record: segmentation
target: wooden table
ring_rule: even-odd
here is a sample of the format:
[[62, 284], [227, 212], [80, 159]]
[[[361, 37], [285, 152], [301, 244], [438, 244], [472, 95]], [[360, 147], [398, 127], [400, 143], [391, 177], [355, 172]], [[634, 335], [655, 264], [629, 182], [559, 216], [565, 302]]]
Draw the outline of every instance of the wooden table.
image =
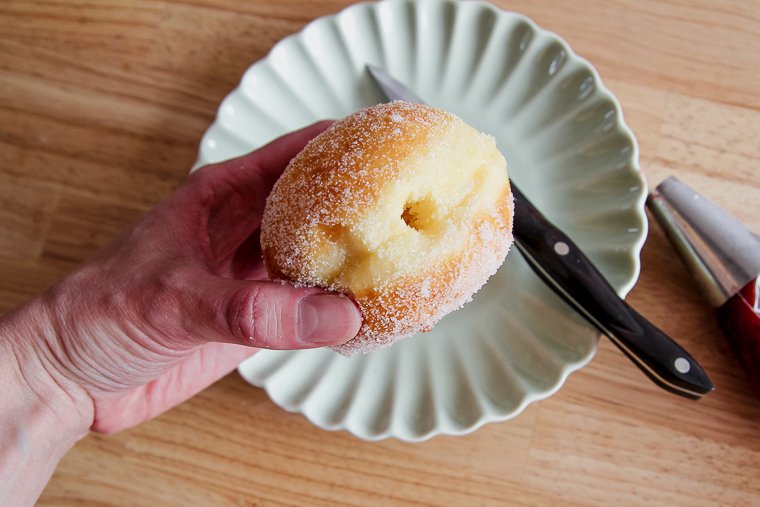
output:
[[[264, 393], [231, 374], [201, 394], [148, 424], [114, 436], [89, 435], [62, 460], [39, 505], [373, 505], [406, 504], [469, 505], [760, 505], [760, 407], [691, 278], [673, 254], [659, 228], [654, 225], [643, 253], [643, 271], [629, 301], [696, 355], [715, 381], [717, 391], [698, 403], [680, 399], [656, 388], [604, 339], [592, 364], [572, 377], [556, 396], [532, 406], [511, 422], [488, 425], [465, 437], [438, 437], [417, 446], [395, 441], [365, 443], [346, 433], [325, 432], [273, 405]], [[193, 0], [170, 2], [114, 0], [99, 2], [0, 2], [0, 309], [6, 310], [37, 293], [81, 262], [141, 213], [180, 184], [194, 160], [200, 136], [212, 120], [219, 101], [235, 86], [243, 71], [280, 39], [316, 17], [336, 12], [348, 2]], [[567, 1], [498, 1], [502, 7], [526, 13], [542, 26], [558, 33], [596, 66], [604, 80], [622, 102], [625, 116], [640, 141], [642, 167], [652, 186], [673, 173], [758, 229], [760, 206], [760, 3], [756, 1], [674, 0]]]

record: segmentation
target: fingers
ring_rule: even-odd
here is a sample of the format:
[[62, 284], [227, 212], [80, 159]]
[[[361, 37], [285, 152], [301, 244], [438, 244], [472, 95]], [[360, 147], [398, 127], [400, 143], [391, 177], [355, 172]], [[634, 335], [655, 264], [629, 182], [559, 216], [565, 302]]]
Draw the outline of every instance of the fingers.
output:
[[[205, 221], [209, 241], [210, 263], [214, 264], [213, 269], [220, 274], [230, 274], [231, 262], [235, 252], [260, 226], [266, 199], [275, 183], [290, 161], [308, 142], [332, 123], [328, 121], [318, 123], [282, 137], [247, 155], [200, 169], [189, 178], [186, 191], [182, 195], [184, 200], [179, 207], [194, 209], [208, 217]], [[198, 220], [194, 218], [192, 213], [184, 213], [189, 228], [194, 232], [198, 227]]]
[[266, 145], [255, 152], [256, 161], [260, 169], [266, 173], [279, 177], [279, 175], [292, 158], [302, 150], [309, 141], [325, 130], [334, 123], [331, 119], [318, 122], [292, 133], [279, 138]]
[[204, 328], [203, 338], [207, 340], [240, 344], [269, 349], [301, 349], [341, 344], [355, 337], [362, 323], [360, 312], [352, 300], [345, 296], [326, 292], [317, 288], [301, 288], [274, 282], [244, 281], [216, 278], [213, 287], [207, 287], [200, 296], [200, 306], [196, 297], [187, 311], [197, 316], [194, 328]]
[[209, 165], [196, 171], [197, 175], [213, 174], [215, 178], [223, 178], [230, 173], [238, 175], [240, 173], [252, 175], [269, 181], [273, 184], [293, 157], [299, 153], [306, 145], [312, 139], [328, 128], [334, 122], [330, 120], [324, 120], [282, 136], [254, 151], [245, 155], [216, 164]]
[[[356, 336], [361, 325], [361, 314], [349, 298], [313, 288], [298, 288], [273, 282], [245, 281], [209, 276], [210, 280], [192, 280], [193, 296], [185, 298], [191, 302], [185, 309], [193, 324], [188, 331], [197, 336], [199, 329], [205, 341], [236, 343], [262, 348], [281, 349], [298, 349], [340, 344]], [[214, 273], [248, 278], [259, 274], [261, 263], [249, 261], [259, 259], [255, 230], [259, 227], [265, 199], [274, 183], [289, 162], [313, 138], [331, 125], [332, 121], [323, 121], [277, 139], [248, 155], [199, 170], [195, 187], [199, 189], [203, 208], [209, 215], [206, 225], [211, 255], [206, 261]]]

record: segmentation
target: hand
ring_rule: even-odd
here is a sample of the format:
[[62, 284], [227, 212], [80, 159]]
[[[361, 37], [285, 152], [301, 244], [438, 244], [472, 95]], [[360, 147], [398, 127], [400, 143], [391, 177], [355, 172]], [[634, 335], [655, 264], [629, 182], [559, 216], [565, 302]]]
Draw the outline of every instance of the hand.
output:
[[246, 156], [203, 168], [190, 175], [185, 184], [158, 205], [81, 269], [54, 286], [34, 304], [35, 311], [20, 310], [21, 319], [34, 314], [35, 324], [23, 326], [35, 330], [36, 338], [25, 341], [21, 356], [33, 354], [42, 359], [48, 374], [64, 387], [70, 398], [91, 400], [91, 430], [110, 433], [136, 425], [185, 400], [225, 374], [258, 348], [297, 349], [339, 344], [355, 336], [361, 324], [360, 314], [350, 299], [313, 288], [298, 288], [285, 284], [267, 281], [259, 247], [259, 229], [266, 197], [289, 160], [330, 123], [324, 122], [286, 136]]

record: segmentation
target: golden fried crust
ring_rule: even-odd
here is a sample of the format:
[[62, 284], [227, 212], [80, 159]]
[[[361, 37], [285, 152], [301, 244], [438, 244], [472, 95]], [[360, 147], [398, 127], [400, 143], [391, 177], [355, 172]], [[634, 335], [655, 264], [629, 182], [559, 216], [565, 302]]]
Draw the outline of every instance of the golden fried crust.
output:
[[504, 158], [500, 154], [493, 139], [474, 130], [452, 114], [426, 106], [397, 102], [364, 109], [337, 123], [309, 143], [291, 162], [268, 198], [262, 223], [261, 240], [265, 263], [271, 278], [339, 291], [353, 297], [363, 313], [364, 323], [356, 339], [336, 348], [340, 353], [366, 352], [431, 327], [446, 314], [462, 306], [500, 266], [511, 245], [512, 203]]

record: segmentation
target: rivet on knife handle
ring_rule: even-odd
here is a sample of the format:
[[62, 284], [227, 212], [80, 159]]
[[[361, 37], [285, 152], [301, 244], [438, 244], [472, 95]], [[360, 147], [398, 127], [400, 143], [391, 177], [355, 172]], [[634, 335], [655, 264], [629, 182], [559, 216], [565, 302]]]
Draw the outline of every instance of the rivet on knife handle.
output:
[[702, 368], [690, 354], [621, 299], [599, 271], [569, 237], [548, 221], [524, 196], [513, 184], [512, 188], [515, 198], [515, 219], [514, 232], [516, 245], [536, 273], [552, 288], [600, 331], [607, 336], [654, 382], [668, 391], [688, 398], [697, 399], [712, 391], [714, 386]]

